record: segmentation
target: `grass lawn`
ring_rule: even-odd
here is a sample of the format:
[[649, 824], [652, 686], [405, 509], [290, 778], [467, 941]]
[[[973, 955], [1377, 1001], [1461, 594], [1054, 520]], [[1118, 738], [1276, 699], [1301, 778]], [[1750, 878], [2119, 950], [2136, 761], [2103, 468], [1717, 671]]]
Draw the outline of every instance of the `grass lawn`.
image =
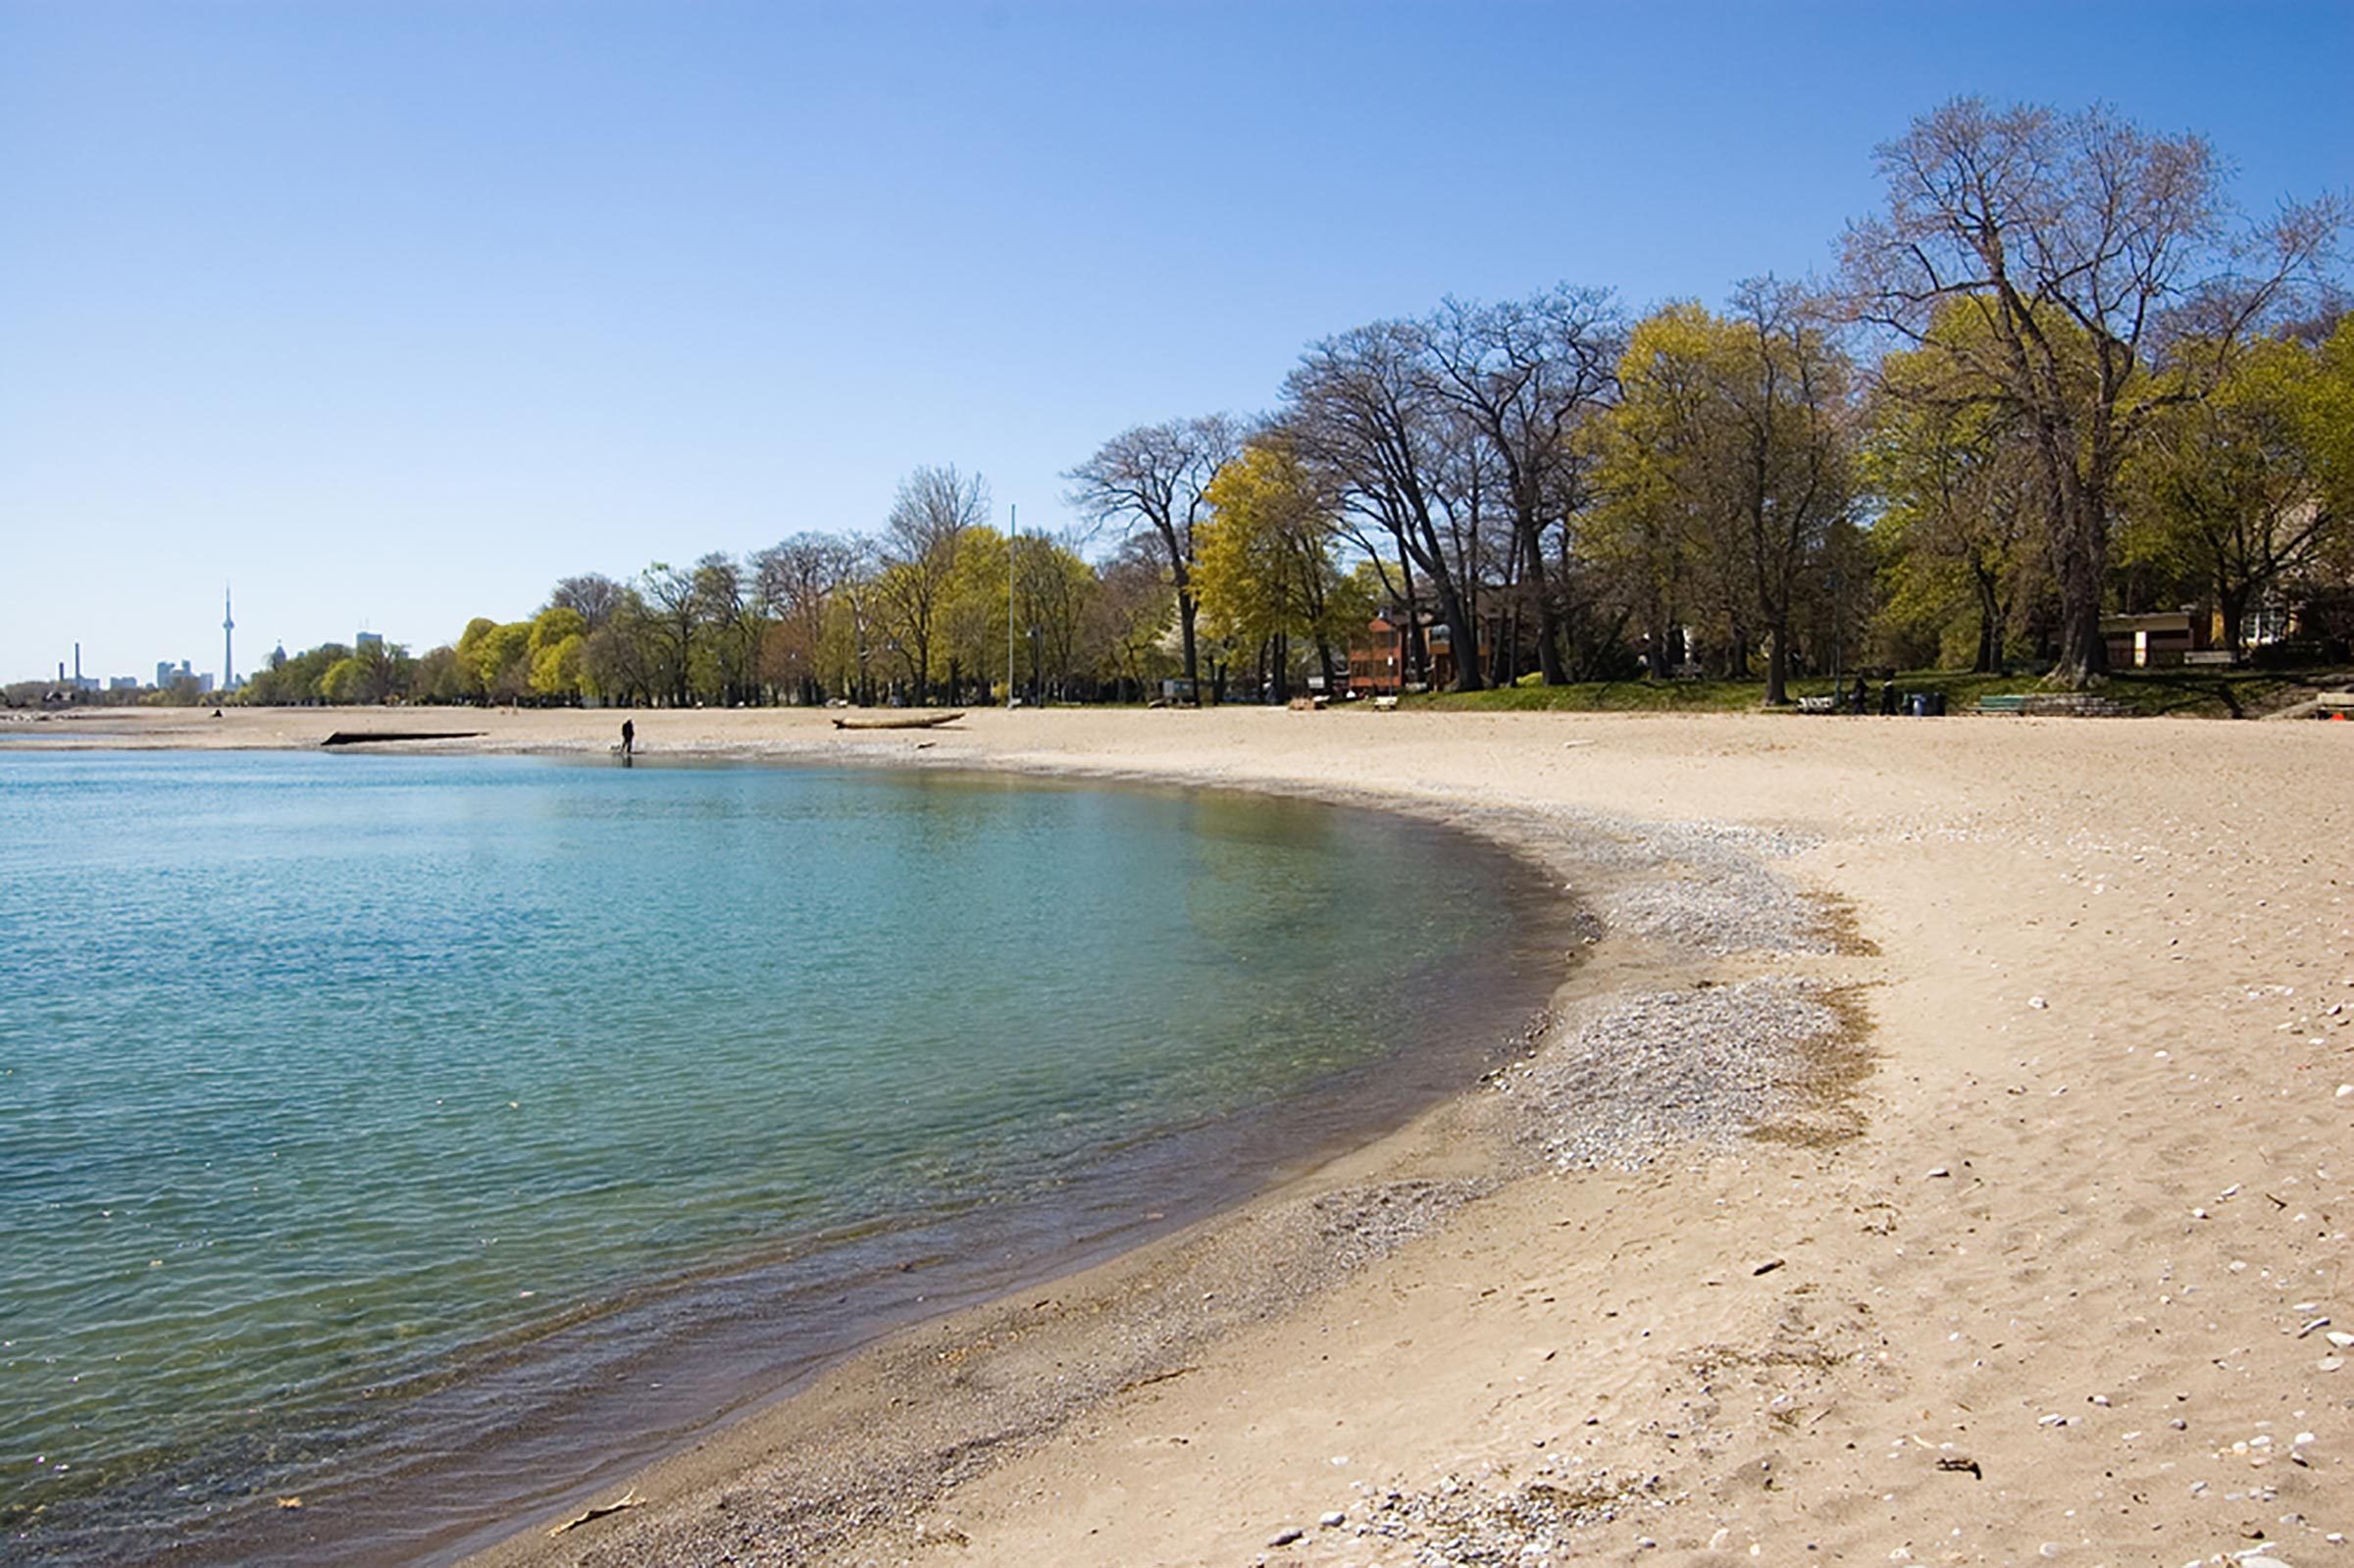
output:
[[[2136, 714], [2217, 718], [2255, 718], [2306, 699], [2318, 688], [2354, 683], [2354, 672], [2344, 668], [2279, 671], [2200, 667], [2114, 673], [2099, 693]], [[1533, 683], [1470, 693], [1436, 693], [1407, 697], [1407, 706], [1475, 711], [1707, 712], [1755, 710], [1763, 703], [1764, 683], [1756, 680], [1739, 682], [1685, 681], [1586, 683], [1553, 687]], [[1899, 692], [1944, 692], [1951, 716], [1970, 714], [1981, 696], [2034, 693], [2042, 689], [2037, 678], [2023, 675], [1992, 676], [1951, 671], [1919, 671], [1900, 674], [1895, 681]], [[1829, 678], [1802, 678], [1790, 682], [1791, 696], [1829, 695], [1834, 688]], [[1880, 683], [1871, 682], [1870, 692], [1875, 713]]]

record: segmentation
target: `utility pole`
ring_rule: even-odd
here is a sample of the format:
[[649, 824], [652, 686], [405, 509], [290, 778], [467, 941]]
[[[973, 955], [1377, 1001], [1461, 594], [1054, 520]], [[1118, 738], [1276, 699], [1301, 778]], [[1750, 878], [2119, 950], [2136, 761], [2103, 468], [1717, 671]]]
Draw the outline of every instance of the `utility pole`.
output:
[[1018, 504], [1009, 503], [1007, 631], [1007, 687], [1006, 708], [1011, 709], [1015, 704], [1015, 592], [1018, 530]]

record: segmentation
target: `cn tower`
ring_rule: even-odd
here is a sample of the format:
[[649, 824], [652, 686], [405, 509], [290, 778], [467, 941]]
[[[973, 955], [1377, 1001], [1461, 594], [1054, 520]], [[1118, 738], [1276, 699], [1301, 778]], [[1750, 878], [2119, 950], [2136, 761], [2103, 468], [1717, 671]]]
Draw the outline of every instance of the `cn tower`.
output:
[[229, 585], [225, 582], [224, 656], [224, 671], [221, 689], [227, 690], [234, 687], [233, 643], [233, 617], [230, 612], [230, 594]]

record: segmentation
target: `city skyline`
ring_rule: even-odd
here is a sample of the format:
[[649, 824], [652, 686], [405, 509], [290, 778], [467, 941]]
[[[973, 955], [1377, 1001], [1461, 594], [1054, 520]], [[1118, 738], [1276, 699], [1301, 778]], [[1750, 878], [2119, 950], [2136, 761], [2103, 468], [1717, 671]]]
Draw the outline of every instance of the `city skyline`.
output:
[[1829, 268], [1842, 225], [1877, 206], [1872, 147], [1956, 93], [2079, 109], [2100, 100], [2155, 129], [2201, 131], [2238, 168], [2237, 197], [2253, 212], [2354, 182], [2336, 66], [2354, 47], [2354, 7], [2113, 5], [1985, 7], [1948, 33], [1928, 9], [1879, 5], [1658, 7], [1207, 5], [945, 7], [299, 5], [63, 7], [0, 0], [0, 201], [38, 218], [0, 257], [0, 536], [47, 575], [0, 623], [0, 680], [43, 679], [79, 639], [96, 668], [140, 670], [220, 632], [194, 583], [235, 579], [248, 638], [297, 651], [370, 627], [418, 651], [454, 639], [470, 617], [525, 618], [560, 577], [751, 550], [802, 530], [874, 531], [911, 468], [954, 463], [1049, 532], [1070, 526], [1060, 475], [1126, 427], [1196, 413], [1265, 410], [1305, 343], [1373, 320], [1570, 282], [1613, 287], [1630, 310]]

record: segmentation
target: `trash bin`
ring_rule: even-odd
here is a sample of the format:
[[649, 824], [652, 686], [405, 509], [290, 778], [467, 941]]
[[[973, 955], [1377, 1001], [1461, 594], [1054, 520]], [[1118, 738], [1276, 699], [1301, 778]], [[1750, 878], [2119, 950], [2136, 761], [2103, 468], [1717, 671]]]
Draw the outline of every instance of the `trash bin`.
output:
[[1927, 716], [1944, 717], [1947, 711], [1947, 694], [1942, 691], [1925, 693], [1927, 700]]
[[1906, 695], [1906, 714], [1913, 717], [1925, 717], [1928, 713], [1928, 693], [1913, 692]]

